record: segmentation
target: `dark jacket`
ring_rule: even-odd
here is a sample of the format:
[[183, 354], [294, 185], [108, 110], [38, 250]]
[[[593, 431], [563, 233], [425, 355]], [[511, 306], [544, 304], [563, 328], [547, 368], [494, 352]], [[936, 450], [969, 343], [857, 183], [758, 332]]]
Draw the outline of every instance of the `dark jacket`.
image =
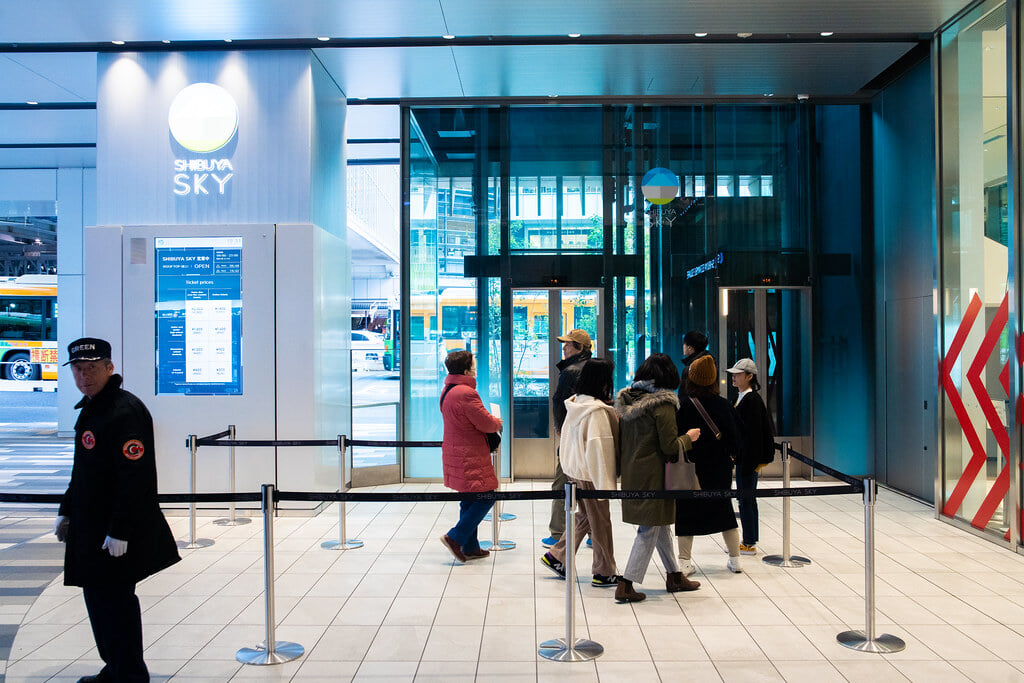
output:
[[[732, 489], [733, 456], [742, 459], [744, 450], [737, 412], [729, 401], [721, 396], [702, 394], [699, 399], [713, 421], [721, 432], [722, 440], [716, 440], [713, 432], [688, 396], [682, 398], [678, 415], [678, 427], [681, 432], [697, 427], [701, 429], [701, 435], [687, 456], [694, 464], [701, 490]], [[676, 536], [705, 535], [736, 528], [737, 524], [731, 499], [696, 500], [678, 500], [676, 507]]]
[[[679, 403], [675, 393], [666, 389], [657, 389], [651, 392], [631, 388], [620, 391], [616, 399], [615, 409], [619, 417], [620, 449], [617, 453], [622, 490], [662, 491], [665, 487], [665, 464], [678, 460], [681, 450], [689, 450], [693, 444], [687, 436], [677, 431], [675, 415]], [[621, 506], [623, 522], [646, 526], [662, 526], [671, 524], [675, 518], [675, 501], [671, 499], [650, 499], [644, 500], [624, 499]]]
[[[152, 419], [145, 406], [137, 397], [121, 388], [122, 378], [115, 373], [95, 398], [84, 397], [75, 407], [81, 409], [75, 428], [75, 453], [71, 479], [58, 513], [70, 518], [65, 551], [65, 585], [85, 586], [137, 582], [181, 560], [172, 534], [159, 506]], [[102, 546], [106, 536], [127, 541], [127, 552], [119, 558], [112, 557]]]
[[688, 375], [688, 368], [694, 361], [701, 357], [712, 355], [706, 350], [694, 352], [694, 353], [681, 359], [680, 378], [680, 383], [678, 391], [678, 396], [681, 403], [687, 399], [686, 392], [686, 386]]
[[564, 401], [576, 394], [575, 387], [583, 366], [592, 356], [592, 351], [584, 350], [579, 353], [562, 360], [556, 366], [560, 373], [556, 388], [551, 400], [556, 432], [560, 434], [567, 412]]
[[485, 408], [476, 390], [476, 378], [467, 375], [449, 374], [445, 380], [446, 389], [452, 387], [442, 399], [441, 410], [444, 428], [442, 446], [442, 458], [444, 485], [459, 492], [483, 492], [497, 489], [498, 484], [487, 440], [486, 434], [499, 431], [498, 421]]
[[740, 426], [744, 443], [744, 450], [742, 459], [737, 461], [737, 470], [748, 473], [753, 472], [759, 465], [771, 462], [774, 458], [774, 432], [769, 414], [761, 397], [757, 391], [749, 391], [735, 408], [741, 420]]

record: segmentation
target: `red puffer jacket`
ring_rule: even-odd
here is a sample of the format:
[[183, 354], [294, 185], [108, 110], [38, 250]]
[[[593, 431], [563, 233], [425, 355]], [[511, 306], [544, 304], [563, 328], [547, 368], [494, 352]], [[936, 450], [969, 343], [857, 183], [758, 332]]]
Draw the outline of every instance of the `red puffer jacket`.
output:
[[479, 492], [495, 490], [498, 486], [485, 434], [499, 431], [499, 422], [485, 408], [476, 390], [476, 378], [471, 376], [448, 374], [444, 385], [453, 385], [441, 403], [444, 431], [442, 445], [442, 457], [445, 486], [459, 492]]

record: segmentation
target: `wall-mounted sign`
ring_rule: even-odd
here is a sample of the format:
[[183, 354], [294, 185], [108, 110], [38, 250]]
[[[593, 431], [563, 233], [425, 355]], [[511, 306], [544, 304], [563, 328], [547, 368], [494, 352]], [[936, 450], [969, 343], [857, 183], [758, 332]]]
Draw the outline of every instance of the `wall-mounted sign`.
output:
[[[190, 152], [208, 154], [221, 149], [234, 139], [238, 131], [239, 114], [237, 104], [229, 92], [220, 86], [210, 83], [195, 83], [181, 90], [172, 100], [168, 113], [168, 124], [171, 135], [178, 145]], [[175, 158], [174, 163], [174, 194], [181, 196], [214, 194], [223, 195], [235, 171], [229, 158]]]
[[686, 271], [686, 278], [690, 279], [709, 271], [713, 270], [717, 270], [718, 266], [724, 262], [724, 254], [720, 252], [707, 261]]
[[194, 238], [155, 238], [156, 394], [233, 395], [242, 393], [241, 335], [242, 317], [242, 237], [198, 237]]
[[679, 177], [669, 169], [662, 167], [657, 167], [648, 171], [644, 176], [641, 183], [641, 189], [646, 200], [655, 205], [663, 205], [672, 201], [679, 192]]

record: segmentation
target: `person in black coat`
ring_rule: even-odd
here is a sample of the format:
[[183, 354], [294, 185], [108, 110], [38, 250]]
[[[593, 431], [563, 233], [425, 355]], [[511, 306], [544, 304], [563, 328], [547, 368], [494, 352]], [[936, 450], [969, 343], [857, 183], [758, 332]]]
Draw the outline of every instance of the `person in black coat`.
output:
[[84, 396], [76, 406], [82, 410], [76, 423], [74, 461], [70, 483], [61, 503], [55, 529], [58, 540], [65, 543], [64, 584], [82, 588], [98, 652], [105, 665], [98, 675], [83, 677], [80, 682], [149, 681], [149, 674], [143, 658], [143, 643], [140, 605], [134, 590], [137, 582], [181, 560], [172, 533], [159, 507], [152, 418], [141, 400], [121, 388], [122, 377], [114, 373], [110, 344], [102, 339], [83, 338], [69, 344], [70, 363], [75, 383]]
[[[718, 371], [712, 356], [702, 356], [690, 364], [685, 397], [677, 414], [678, 429], [683, 431], [696, 427], [701, 428], [703, 436], [686, 455], [694, 464], [701, 489], [731, 489], [733, 458], [743, 459], [743, 444], [737, 412], [729, 402], [718, 394]], [[740, 573], [739, 552], [739, 533], [731, 498], [706, 500], [676, 500], [676, 533], [679, 544], [680, 569], [686, 575], [695, 571], [691, 558], [693, 536], [722, 532], [729, 554], [727, 566], [730, 571]], [[701, 414], [698, 404], [703, 408], [713, 425]]]
[[[736, 463], [736, 487], [738, 491], [756, 490], [759, 470], [774, 459], [774, 432], [768, 411], [758, 391], [760, 387], [757, 377], [757, 366], [751, 358], [743, 358], [726, 371], [732, 375], [732, 384], [740, 391], [735, 406], [741, 420], [741, 427], [745, 445], [743, 459]], [[741, 554], [756, 555], [756, 545], [759, 538], [757, 498], [738, 498], [739, 515], [742, 528]]]

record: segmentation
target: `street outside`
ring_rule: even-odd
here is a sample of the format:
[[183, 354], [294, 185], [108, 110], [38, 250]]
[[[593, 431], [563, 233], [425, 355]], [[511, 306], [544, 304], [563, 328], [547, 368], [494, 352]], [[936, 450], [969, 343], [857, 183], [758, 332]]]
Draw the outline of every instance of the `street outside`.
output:
[[[73, 453], [73, 438], [57, 436], [57, 392], [52, 390], [53, 382], [20, 382], [0, 380], [0, 492], [60, 493], [65, 490], [70, 476]], [[353, 406], [353, 438], [371, 440], [395, 440], [397, 436], [397, 405], [399, 398], [399, 376], [397, 372], [373, 371], [353, 372], [352, 390]], [[359, 447], [352, 450], [353, 467], [397, 464], [397, 450], [392, 448]], [[38, 387], [46, 391], [31, 390]]]

